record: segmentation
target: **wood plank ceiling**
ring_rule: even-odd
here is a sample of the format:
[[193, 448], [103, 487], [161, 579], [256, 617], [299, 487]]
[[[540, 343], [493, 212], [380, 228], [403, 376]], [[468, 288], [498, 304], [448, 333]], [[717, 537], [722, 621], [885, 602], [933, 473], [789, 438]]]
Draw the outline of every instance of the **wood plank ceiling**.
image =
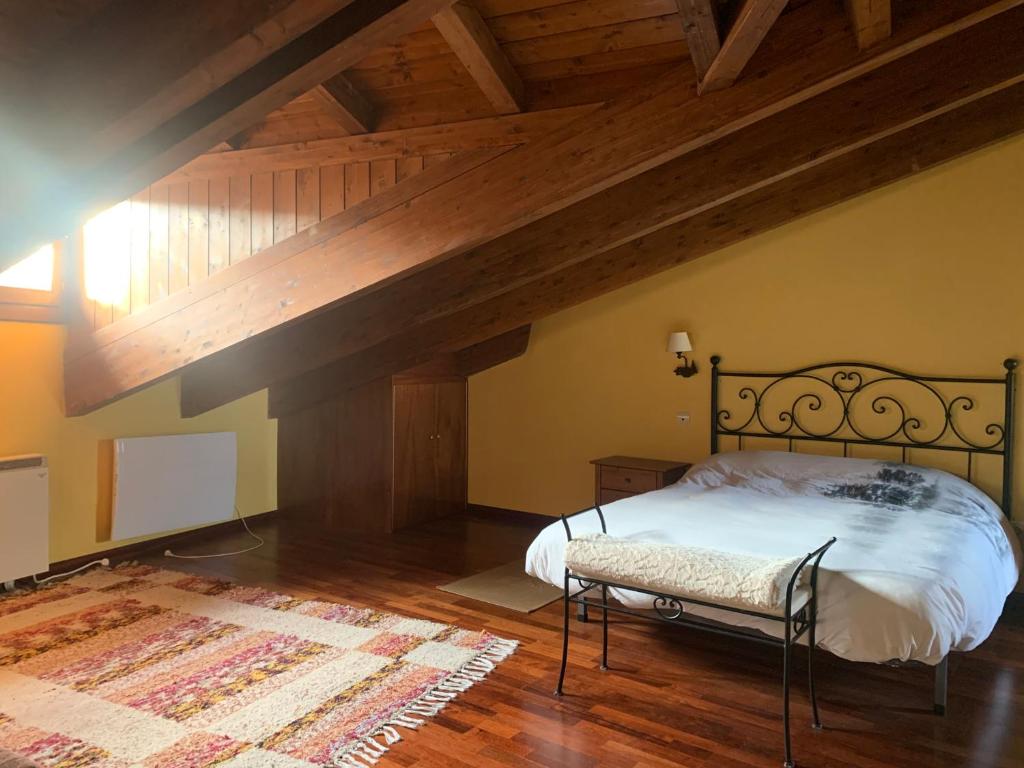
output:
[[[67, 412], [83, 413], [182, 369], [182, 413], [195, 414], [269, 385], [277, 413], [305, 407], [345, 387], [422, 364], [522, 326], [573, 302], [629, 282], [816, 206], [812, 192], [831, 202], [905, 174], [904, 165], [890, 156], [893, 173], [880, 171], [876, 154], [904, 150], [911, 134], [937, 143], [920, 168], [1013, 131], [1016, 124], [1024, 17], [1013, 0], [953, 0], [940, 4], [839, 0], [392, 0], [386, 3], [334, 2], [261, 4], [239, 0], [234, 13], [212, 23], [206, 61], [177, 66], [174, 85], [158, 83], [147, 103], [170, 109], [157, 95], [197, 93], [204, 109], [187, 108], [164, 129], [148, 110], [136, 107], [94, 142], [119, 162], [103, 166], [103, 181], [186, 189], [186, 227], [199, 200], [199, 234], [216, 230], [227, 255], [217, 257], [208, 236], [199, 276], [76, 332], [66, 360]], [[0, 38], [15, 41], [0, 63], [4, 77], [24, 80], [48, 45], [109, 20], [128, 0], [40, 0], [41, 13], [55, 18], [53, 27], [0, 8]], [[290, 39], [313, 35], [325, 57], [263, 51], [244, 69], [229, 27], [269, 17], [292, 24], [277, 43], [287, 53]], [[256, 242], [255, 180], [263, 173], [275, 191], [302, 190], [315, 206], [298, 213], [296, 201], [269, 211], [272, 236]], [[234, 62], [213, 99], [188, 80], [193, 73], [227, 58]], [[235, 190], [244, 195], [245, 261], [237, 264], [231, 244]], [[688, 238], [741, 211], [755, 223], [690, 246]], [[367, 178], [367, 192], [346, 200], [349, 179]], [[146, 135], [143, 117], [158, 128], [155, 154]], [[775, 188], [791, 208], [775, 206], [764, 191]], [[127, 136], [125, 160], [115, 151], [121, 134]], [[226, 223], [213, 223], [214, 199]], [[638, 265], [636, 252], [659, 247]]]

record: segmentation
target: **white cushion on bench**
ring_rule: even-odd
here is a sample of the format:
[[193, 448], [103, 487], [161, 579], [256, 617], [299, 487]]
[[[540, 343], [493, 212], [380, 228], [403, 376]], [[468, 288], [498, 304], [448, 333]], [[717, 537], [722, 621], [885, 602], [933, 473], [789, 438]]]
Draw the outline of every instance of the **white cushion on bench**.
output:
[[[565, 562], [572, 574], [650, 590], [662, 594], [783, 616], [787, 584], [803, 557], [777, 560], [701, 548], [617, 538], [604, 534], [594, 534], [575, 538], [566, 545]], [[794, 592], [791, 612], [795, 613], [809, 599], [809, 589], [799, 586]]]

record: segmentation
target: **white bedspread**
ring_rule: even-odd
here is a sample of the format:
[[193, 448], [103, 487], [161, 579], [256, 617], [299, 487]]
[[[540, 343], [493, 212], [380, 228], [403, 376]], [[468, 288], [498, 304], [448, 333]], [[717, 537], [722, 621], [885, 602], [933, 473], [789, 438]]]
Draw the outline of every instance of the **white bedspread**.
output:
[[[989, 636], [1018, 577], [1021, 559], [1017, 537], [997, 506], [985, 494], [962, 479], [941, 471], [877, 461], [753, 451], [717, 455], [696, 466], [674, 486], [602, 506], [611, 536], [692, 546], [781, 559], [810, 552], [835, 535], [839, 539], [823, 559], [819, 576], [819, 613], [817, 638], [822, 647], [846, 659], [861, 661], [917, 660], [935, 665], [951, 650], [971, 650]], [[526, 571], [556, 586], [563, 586], [565, 533], [560, 520], [544, 529], [528, 549]], [[695, 614], [780, 635], [782, 624], [693, 605], [688, 610]], [[652, 598], [635, 592], [612, 590], [613, 597], [632, 608], [651, 608]], [[588, 512], [571, 519], [573, 533], [600, 532], [596, 512]]]

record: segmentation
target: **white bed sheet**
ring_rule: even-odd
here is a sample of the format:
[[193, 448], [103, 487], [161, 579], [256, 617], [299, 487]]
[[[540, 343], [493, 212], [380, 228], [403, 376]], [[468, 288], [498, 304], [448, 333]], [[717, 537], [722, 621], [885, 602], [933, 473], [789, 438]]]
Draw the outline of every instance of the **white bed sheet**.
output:
[[[1022, 558], [1017, 537], [1001, 511], [984, 493], [960, 478], [941, 471], [877, 461], [754, 451], [716, 455], [696, 466], [676, 485], [602, 506], [610, 535], [631, 539], [689, 545], [772, 558], [788, 557], [813, 550], [835, 535], [838, 540], [821, 563], [817, 638], [821, 646], [841, 657], [856, 661], [881, 662], [895, 660], [937, 663], [951, 650], [972, 650], [989, 636], [1017, 579]], [[526, 572], [558, 587], [563, 585], [565, 533], [560, 520], [541, 531], [526, 555]], [[782, 624], [724, 611], [690, 606], [691, 613], [781, 636]], [[570, 520], [574, 534], [601, 531], [596, 512], [587, 512]], [[610, 590], [615, 599], [632, 608], [651, 608], [651, 598], [635, 592]]]

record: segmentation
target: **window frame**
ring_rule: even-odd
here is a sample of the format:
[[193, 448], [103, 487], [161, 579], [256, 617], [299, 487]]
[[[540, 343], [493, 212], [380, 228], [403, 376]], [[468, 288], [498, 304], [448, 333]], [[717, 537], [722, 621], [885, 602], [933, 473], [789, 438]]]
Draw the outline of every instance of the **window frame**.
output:
[[62, 305], [64, 283], [63, 276], [65, 245], [61, 240], [53, 243], [53, 282], [50, 290], [41, 290], [0, 286], [0, 321], [52, 323], [64, 323], [66, 318]]

